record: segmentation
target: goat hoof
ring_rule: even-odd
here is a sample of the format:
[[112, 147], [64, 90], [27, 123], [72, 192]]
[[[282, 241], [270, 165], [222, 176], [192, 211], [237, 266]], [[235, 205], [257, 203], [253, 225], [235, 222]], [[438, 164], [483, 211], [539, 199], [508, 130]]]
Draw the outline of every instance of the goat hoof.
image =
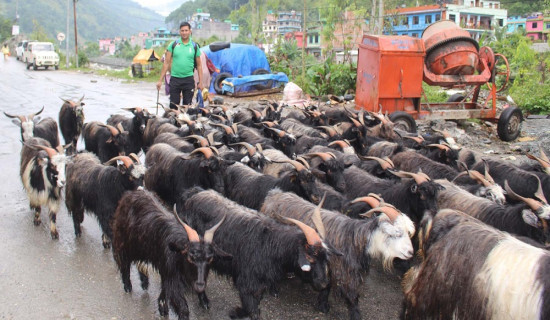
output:
[[144, 290], [148, 290], [149, 284], [149, 283], [148, 279], [144, 279], [146, 280], [142, 280], [141, 284], [141, 288]]
[[199, 297], [199, 303], [202, 308], [206, 310], [210, 309], [209, 308], [209, 300], [206, 296], [204, 297]]
[[124, 288], [125, 292], [130, 293], [132, 290], [132, 286], [131, 284], [127, 284], [127, 286], [125, 283]]
[[330, 310], [330, 305], [327, 303], [319, 303], [316, 305], [316, 309], [321, 312], [327, 314]]
[[41, 219], [39, 218], [35, 218], [33, 222], [35, 226], [39, 226], [41, 223]]
[[159, 312], [162, 317], [167, 317], [169, 314], [169, 310], [168, 305], [167, 305], [165, 300], [159, 300], [158, 303], [158, 308]]
[[103, 242], [103, 245], [104, 249], [110, 249], [111, 247], [111, 243], [105, 242]]
[[55, 240], [59, 238], [59, 235], [57, 231], [53, 232], [51, 232], [51, 237], [54, 241]]

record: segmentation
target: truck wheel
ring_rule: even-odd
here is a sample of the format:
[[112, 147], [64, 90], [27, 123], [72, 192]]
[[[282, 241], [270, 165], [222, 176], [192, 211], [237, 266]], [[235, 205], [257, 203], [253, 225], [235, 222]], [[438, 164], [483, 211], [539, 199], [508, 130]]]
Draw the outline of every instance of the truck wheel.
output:
[[45, 66], [45, 70], [48, 70], [49, 66]]
[[[269, 80], [264, 83], [266, 84], [260, 84], [254, 85], [254, 88], [257, 90], [262, 90], [271, 89], [273, 85], [273, 80]], [[252, 72], [252, 75], [257, 75], [270, 74], [268, 70], [262, 68], [258, 68]]]
[[26, 62], [25, 60], [27, 70], [29, 70], [31, 65], [28, 61], [27, 59]]
[[459, 93], [455, 93], [448, 98], [447, 102], [461, 102], [463, 101], [465, 97], [461, 94]]
[[232, 77], [232, 74], [227, 72], [224, 72], [217, 75], [214, 80], [214, 88], [217, 94], [223, 94], [222, 87], [222, 81], [228, 78]]
[[498, 135], [502, 141], [512, 141], [516, 139], [519, 135], [521, 130], [521, 123], [523, 119], [521, 110], [516, 107], [508, 107], [502, 112], [498, 121], [497, 130]]
[[36, 62], [34, 59], [32, 65], [33, 66], [33, 70], [37, 70], [38, 68], [37, 64], [36, 66]]
[[402, 111], [396, 111], [389, 115], [389, 119], [394, 123], [395, 127], [406, 131], [412, 133], [416, 133], [417, 131], [417, 127], [416, 123], [414, 119], [409, 113]]
[[59, 68], [59, 66], [57, 64], [55, 67], [55, 70], [58, 70]]

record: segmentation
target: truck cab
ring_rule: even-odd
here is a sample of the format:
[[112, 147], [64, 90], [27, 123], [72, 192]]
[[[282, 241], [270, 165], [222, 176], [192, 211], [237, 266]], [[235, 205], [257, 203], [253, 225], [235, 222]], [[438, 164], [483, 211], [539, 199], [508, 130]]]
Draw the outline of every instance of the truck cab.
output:
[[28, 42], [26, 48], [23, 52], [23, 56], [22, 60], [26, 63], [28, 69], [32, 66], [33, 70], [37, 70], [39, 66], [48, 69], [51, 65], [57, 70], [59, 67], [59, 56], [54, 49], [54, 45], [50, 42]]

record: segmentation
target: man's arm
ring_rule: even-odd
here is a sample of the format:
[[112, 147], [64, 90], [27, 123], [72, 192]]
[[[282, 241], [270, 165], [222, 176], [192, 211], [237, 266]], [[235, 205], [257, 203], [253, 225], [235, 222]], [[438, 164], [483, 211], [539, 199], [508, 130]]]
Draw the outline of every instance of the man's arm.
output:
[[195, 57], [195, 61], [196, 61], [198, 75], [199, 81], [197, 88], [202, 90], [202, 66], [200, 56], [199, 57]]
[[156, 85], [158, 91], [161, 87], [165, 77], [167, 71], [170, 69], [172, 61], [172, 54], [171, 52], [167, 50], [165, 53], [165, 61], [164, 61], [160, 76], [160, 78]]

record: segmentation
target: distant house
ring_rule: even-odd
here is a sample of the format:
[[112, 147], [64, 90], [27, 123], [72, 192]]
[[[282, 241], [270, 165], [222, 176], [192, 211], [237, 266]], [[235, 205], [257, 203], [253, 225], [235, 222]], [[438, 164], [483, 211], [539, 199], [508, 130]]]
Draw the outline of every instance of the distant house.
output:
[[279, 34], [283, 36], [288, 33], [292, 33], [297, 31], [301, 31], [302, 19], [302, 13], [294, 10], [288, 12], [281, 12], [283, 11], [277, 13], [278, 17], [277, 18], [277, 30]]
[[446, 19], [446, 8], [439, 5], [425, 5], [425, 6], [401, 8], [389, 11], [389, 17], [386, 18], [387, 23], [384, 29], [384, 34], [405, 35], [420, 38], [425, 28], [431, 24], [442, 19]]
[[518, 30], [526, 30], [526, 24], [527, 20], [526, 17], [518, 16], [511, 16], [507, 18], [506, 32], [509, 33], [513, 33], [517, 31]]
[[543, 14], [537, 14], [532, 16], [527, 17], [526, 22], [526, 35], [534, 41], [541, 41], [545, 42], [548, 38], [548, 33], [550, 29], [550, 17], [545, 18]]
[[103, 54], [107, 53], [111, 55], [112, 55], [115, 53], [116, 49], [116, 45], [114, 39], [108, 38], [104, 39], [99, 39], [99, 49]]

